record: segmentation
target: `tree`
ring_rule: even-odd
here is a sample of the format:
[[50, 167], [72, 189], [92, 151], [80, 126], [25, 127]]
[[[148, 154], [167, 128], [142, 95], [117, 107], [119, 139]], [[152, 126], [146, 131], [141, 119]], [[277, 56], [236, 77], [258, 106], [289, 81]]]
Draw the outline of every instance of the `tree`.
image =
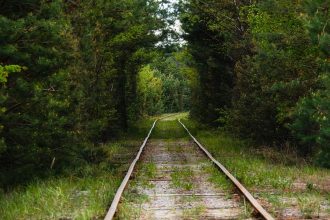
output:
[[320, 86], [318, 89], [309, 95], [301, 99], [298, 103], [294, 113], [294, 120], [290, 127], [293, 133], [298, 139], [300, 142], [300, 150], [303, 152], [314, 152], [318, 164], [326, 167], [330, 167], [330, 135], [330, 95], [329, 63], [328, 58], [330, 54], [330, 44], [330, 28], [328, 24], [329, 20], [328, 1], [324, 0], [320, 0], [318, 1], [307, 1], [305, 6], [306, 12], [306, 22], [312, 42], [318, 49], [317, 59], [319, 76], [317, 79]]
[[278, 0], [268, 0], [249, 7], [247, 18], [252, 39], [254, 55], [244, 57], [241, 61], [236, 64], [236, 71], [237, 79], [235, 89], [235, 95], [233, 111], [231, 113], [231, 125], [241, 135], [252, 138], [260, 143], [271, 144], [276, 143], [281, 144], [292, 139], [290, 132], [286, 126], [292, 122], [292, 113], [298, 100], [307, 95], [316, 88], [317, 84], [315, 79], [317, 78], [315, 56], [315, 50], [305, 30], [303, 22], [298, 16], [302, 9], [300, 4], [295, 2], [289, 2]]
[[163, 84], [163, 93], [162, 100], [164, 107], [164, 112], [178, 112], [187, 111], [190, 106], [190, 95], [191, 91], [188, 84], [189, 80], [187, 73], [189, 69], [189, 62], [192, 60], [183, 48], [182, 51], [178, 51], [170, 53], [160, 54], [161, 55], [152, 61], [151, 66], [155, 69], [158, 77], [162, 80]]
[[181, 1], [181, 20], [185, 33], [184, 37], [188, 43], [189, 52], [191, 53], [195, 60], [198, 73], [199, 87], [199, 95], [194, 97], [199, 100], [194, 101], [194, 106], [192, 106], [192, 115], [196, 118], [203, 122], [210, 123], [214, 125], [219, 124], [218, 118], [222, 116], [223, 110], [231, 106], [232, 89], [235, 77], [233, 70], [235, 63], [245, 52], [247, 45], [244, 44], [244, 38], [246, 26], [241, 17], [239, 9], [251, 1], [222, 1], [208, 0], [204, 1], [194, 0], [189, 1]]
[[154, 32], [163, 26], [163, 22], [157, 15], [159, 2], [151, 0], [143, 0], [133, 1], [129, 0], [111, 1], [100, 0], [76, 1], [49, 1], [25, 0], [23, 1], [8, 1], [0, 4], [0, 61], [5, 65], [14, 63], [28, 68], [22, 70], [22, 74], [10, 74], [6, 87], [2, 87], [3, 94], [8, 98], [2, 103], [6, 110], [1, 116], [3, 128], [1, 135], [7, 147], [0, 156], [0, 184], [8, 185], [29, 180], [34, 177], [42, 177], [52, 173], [57, 173], [91, 159], [89, 152], [96, 144], [110, 140], [127, 128], [128, 121], [134, 117], [138, 111], [135, 105], [137, 74], [140, 67], [150, 59], [154, 46], [160, 38]]
[[191, 84], [189, 84], [192, 80], [196, 80], [195, 76], [189, 74], [195, 74], [194, 70], [190, 66], [191, 58], [184, 49], [180, 51], [169, 53], [164, 53], [160, 51], [149, 64], [145, 66], [140, 70], [138, 80], [138, 92], [137, 94], [138, 100], [137, 104], [141, 110], [140, 115], [151, 115], [165, 113], [188, 111], [190, 106]]
[[7, 98], [3, 104], [6, 110], [1, 116], [2, 123], [4, 127], [1, 133], [7, 147], [0, 157], [1, 165], [1, 171], [0, 182], [7, 184], [28, 180], [34, 175], [45, 175], [53, 158], [59, 155], [57, 167], [61, 169], [71, 160], [69, 156], [75, 149], [76, 145], [71, 144], [74, 137], [72, 131], [73, 121], [64, 115], [70, 112], [68, 101], [63, 94], [67, 95], [65, 90], [67, 77], [65, 70], [70, 62], [72, 50], [69, 39], [70, 31], [69, 21], [65, 17], [62, 1], [54, 1], [50, 3], [39, 1], [28, 1], [20, 1], [22, 8], [16, 1], [6, 2], [1, 5], [0, 26], [0, 60], [5, 65], [13, 63], [26, 67], [21, 74], [10, 74], [6, 87], [1, 88]]
[[137, 84], [137, 88], [138, 92], [137, 93], [140, 105], [140, 114], [143, 115], [152, 115], [159, 114], [163, 112], [163, 104], [162, 100], [163, 90], [163, 83], [161, 79], [155, 76], [156, 75], [155, 70], [151, 69], [150, 65], [147, 65], [141, 69], [138, 75]]
[[[17, 65], [8, 65], [4, 66], [0, 65], [0, 84], [1, 88], [0, 95], [0, 117], [5, 113], [6, 109], [7, 108], [3, 107], [3, 103], [4, 103], [7, 97], [6, 96], [3, 92], [3, 91], [5, 88], [7, 80], [9, 74], [17, 72], [21, 72], [22, 69], [23, 68]], [[6, 145], [3, 137], [1, 135], [0, 140], [0, 154], [6, 150]], [[0, 123], [0, 132], [2, 131], [3, 127], [2, 123], [1, 125]]]

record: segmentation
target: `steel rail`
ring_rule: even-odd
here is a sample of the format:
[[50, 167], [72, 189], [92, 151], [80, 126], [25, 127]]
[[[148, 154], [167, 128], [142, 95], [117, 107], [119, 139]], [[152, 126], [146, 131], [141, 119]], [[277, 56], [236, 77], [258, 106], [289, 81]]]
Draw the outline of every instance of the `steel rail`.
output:
[[143, 144], [141, 145], [140, 149], [135, 158], [131, 164], [123, 180], [116, 193], [109, 209], [104, 219], [105, 220], [112, 220], [115, 214], [122, 195], [124, 190], [125, 189], [132, 174], [136, 164], [138, 161], [149, 138], [156, 124], [159, 119], [156, 119], [153, 124], [147, 136], [144, 140]]
[[121, 184], [117, 190], [113, 200], [109, 209], [104, 219], [105, 220], [112, 220], [115, 214], [122, 195], [134, 170], [135, 166], [139, 159], [151, 134], [158, 120], [162, 120], [162, 119], [174, 116], [181, 113], [176, 113], [174, 114], [170, 114], [160, 118], [156, 119], [153, 124], [147, 136], [144, 140], [135, 158], [131, 164]]
[[274, 220], [274, 219], [259, 203], [252, 195], [235, 177], [219, 162], [214, 158], [210, 152], [205, 149], [202, 145], [190, 132], [186, 126], [182, 123], [180, 119], [179, 118], [179, 122], [198, 146], [204, 153], [208, 157], [209, 157], [216, 166], [229, 178], [240, 191], [247, 199], [250, 203], [260, 214], [264, 219], [269, 220]]

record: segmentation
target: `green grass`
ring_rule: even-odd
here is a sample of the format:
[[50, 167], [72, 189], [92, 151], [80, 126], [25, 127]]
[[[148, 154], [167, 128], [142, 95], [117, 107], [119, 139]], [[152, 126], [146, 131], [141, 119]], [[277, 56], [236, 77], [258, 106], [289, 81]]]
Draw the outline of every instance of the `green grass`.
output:
[[167, 117], [161, 120], [169, 121], [169, 120], [173, 121], [173, 120], [175, 121], [179, 119], [187, 119], [189, 115], [189, 112], [181, 112], [179, 113], [166, 114], [161, 117]]
[[[248, 143], [230, 136], [221, 131], [198, 127], [197, 123], [185, 119], [184, 122], [195, 136], [212, 154], [219, 161], [241, 182], [254, 194], [271, 204], [268, 208], [274, 215], [278, 215], [280, 211], [293, 205], [297, 207], [304, 217], [313, 217], [317, 216], [316, 210], [323, 204], [330, 208], [329, 191], [319, 187], [323, 183], [325, 186], [330, 183], [330, 170], [315, 167], [304, 160], [298, 157], [292, 152], [283, 152], [268, 148], [255, 147]], [[224, 186], [226, 185], [224, 179], [214, 176], [212, 181]], [[283, 207], [283, 199], [289, 199], [294, 197], [296, 201], [291, 204], [287, 204]], [[298, 182], [302, 182], [306, 184], [302, 189], [297, 189], [294, 184]], [[330, 212], [323, 210], [323, 212], [328, 212], [328, 217], [330, 217]]]
[[133, 139], [141, 139], [143, 140], [147, 135], [152, 125], [156, 118], [161, 117], [159, 116], [155, 117], [152, 117], [141, 119], [136, 122], [132, 123], [129, 124], [129, 127], [126, 133], [124, 134], [122, 134], [122, 139], [126, 138]]
[[298, 205], [302, 213], [305, 218], [313, 218], [313, 216], [318, 216], [320, 212], [321, 208], [321, 205], [322, 197], [320, 197], [320, 195], [308, 193], [305, 195], [306, 194], [301, 194], [297, 195], [298, 201]]
[[165, 121], [159, 120], [161, 121], [158, 121], [154, 130], [151, 136], [151, 138], [156, 139], [173, 139], [184, 138], [188, 138], [186, 131], [180, 125], [177, 120], [169, 120]]
[[188, 167], [186, 168], [179, 169], [181, 168], [175, 168], [171, 174], [171, 178], [172, 184], [174, 187], [179, 188], [185, 190], [192, 190], [193, 186], [194, 186], [193, 179], [193, 171], [189, 168]]
[[[111, 143], [103, 144], [91, 148], [90, 156], [94, 163], [86, 163], [74, 169], [67, 170], [59, 176], [33, 182], [25, 186], [17, 187], [8, 192], [4, 192], [0, 190], [0, 220], [26, 219], [103, 219], [116, 191], [124, 176], [132, 160], [135, 156], [144, 138], [147, 134], [152, 124], [153, 119], [146, 119], [132, 125], [127, 134], [122, 134], [121, 138]], [[151, 164], [145, 171], [150, 176], [154, 169]]]
[[144, 189], [148, 188], [152, 188], [155, 186], [148, 180], [155, 178], [157, 170], [155, 163], [151, 162], [146, 163], [139, 163], [136, 168], [137, 172], [137, 176], [130, 181], [126, 191], [125, 190], [122, 198], [122, 202], [119, 205], [116, 219], [138, 219], [141, 213], [141, 205], [149, 200], [149, 196], [140, 192], [139, 193], [139, 189], [144, 188]]
[[[184, 113], [171, 113], [160, 115], [155, 116], [141, 119], [136, 122], [130, 124], [128, 131], [125, 135], [129, 137], [130, 138], [142, 138], [146, 136], [149, 131], [151, 127], [151, 126], [156, 119], [160, 119], [157, 123], [155, 130], [153, 132], [152, 137], [157, 138], [162, 135], [167, 132], [171, 132], [172, 135], [176, 132], [174, 131], [180, 131], [179, 135], [184, 136], [185, 136], [185, 134], [180, 127], [182, 127], [177, 125], [177, 119], [181, 118], [185, 118], [189, 117], [187, 112], [182, 112]], [[166, 135], [166, 137], [170, 136], [171, 135]], [[172, 137], [175, 138], [176, 136]]]
[[148, 163], [139, 164], [136, 168], [137, 171], [138, 169], [138, 173], [139, 175], [133, 180], [131, 184], [133, 187], [137, 187], [137, 185], [140, 185], [146, 188], [152, 188], [155, 186], [151, 184], [149, 180], [155, 178], [157, 170], [156, 164], [152, 162], [146, 162]]
[[[142, 204], [148, 201], [148, 199], [149, 199], [147, 195], [143, 195], [130, 192], [132, 193], [128, 194], [124, 194], [126, 195], [123, 198], [122, 196], [122, 200], [118, 208], [117, 213], [115, 217], [115, 219], [127, 220], [130, 219], [139, 219], [142, 210], [141, 209], [141, 204]], [[131, 204], [134, 203], [133, 205]]]
[[183, 212], [183, 219], [196, 220], [200, 219], [200, 216], [204, 213], [206, 209], [205, 206], [201, 205], [199, 205], [197, 206], [189, 209], [185, 209]]
[[97, 173], [92, 177], [74, 177], [54, 178], [43, 181], [31, 183], [29, 186], [23, 189], [18, 189], [0, 196], [0, 219], [4, 220], [21, 219], [102, 219], [105, 213], [105, 210], [112, 198], [120, 182], [120, 178], [109, 171], [100, 171], [99, 167], [90, 168]]
[[225, 190], [226, 192], [230, 192], [227, 190], [229, 190], [233, 189], [233, 185], [231, 183], [226, 177], [225, 175], [222, 175], [220, 171], [210, 162], [210, 163], [203, 165], [202, 170], [210, 175], [209, 180], [210, 181], [216, 185], [218, 187]]

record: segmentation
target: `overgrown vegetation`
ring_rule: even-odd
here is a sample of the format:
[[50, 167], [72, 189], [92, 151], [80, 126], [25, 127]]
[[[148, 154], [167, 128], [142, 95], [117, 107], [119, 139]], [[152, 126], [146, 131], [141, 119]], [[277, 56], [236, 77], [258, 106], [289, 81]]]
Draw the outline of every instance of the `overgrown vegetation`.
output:
[[[293, 151], [289, 149], [285, 150], [277, 151], [273, 149], [261, 147], [256, 147], [249, 142], [243, 141], [233, 137], [222, 131], [199, 126], [196, 122], [187, 119], [183, 121], [195, 136], [211, 153], [220, 162], [251, 192], [259, 199], [266, 209], [273, 213], [275, 217], [280, 218], [284, 216], [286, 210], [290, 210], [295, 216], [301, 216], [308, 218], [324, 217], [329, 215], [329, 210], [330, 204], [328, 187], [330, 174], [329, 169], [319, 168], [308, 164], [303, 157], [299, 156]], [[213, 176], [211, 170], [211, 181], [217, 183], [222, 187], [227, 188], [225, 180], [218, 175]]]
[[322, 166], [329, 167], [329, 143], [329, 68], [330, 34], [328, 0], [319, 0], [291, 1], [281, 0], [249, 1], [185, 0], [180, 3], [180, 16], [185, 32], [184, 38], [188, 41], [188, 50], [194, 58], [198, 74], [198, 85], [192, 92], [198, 94], [193, 97], [191, 112], [192, 116], [202, 122], [219, 126], [225, 126], [230, 132], [245, 138], [252, 139], [255, 143], [278, 147], [288, 144], [297, 148], [302, 155], [315, 157], [315, 162]]
[[[148, 61], [154, 50], [154, 45], [164, 37], [153, 32], [165, 28], [158, 2], [142, 0], [136, 1], [113, 1], [93, 0], [81, 2], [56, 0], [51, 2], [41, 0], [9, 1], [0, 4], [0, 22], [1, 106], [1, 129], [0, 178], [0, 186], [5, 187], [27, 182], [36, 177], [44, 177], [62, 172], [70, 167], [79, 166], [86, 161], [92, 161], [90, 152], [100, 143], [109, 141], [127, 130], [130, 121], [136, 121], [138, 110], [136, 104], [136, 75], [140, 67]], [[6, 86], [3, 84], [7, 78]]]
[[135, 169], [139, 171], [134, 175], [136, 175], [134, 179], [130, 182], [128, 189], [124, 194], [120, 205], [118, 209], [118, 213], [115, 217], [118, 219], [137, 219], [141, 216], [142, 208], [142, 204], [149, 200], [149, 196], [146, 194], [140, 192], [142, 188], [147, 189], [151, 189], [155, 187], [149, 180], [155, 178], [157, 173], [157, 168], [155, 162], [147, 162], [145, 163], [141, 163], [137, 165], [137, 169]]
[[113, 197], [121, 180], [120, 175], [102, 167], [97, 166], [93, 167], [83, 167], [85, 170], [89, 170], [91, 173], [80, 176], [73, 175], [65, 178], [52, 178], [42, 182], [33, 182], [26, 189], [16, 190], [7, 195], [2, 193], [0, 201], [0, 216], [2, 220], [21, 219], [102, 219], [105, 212], [105, 208]]
[[[135, 156], [144, 137], [150, 128], [153, 120], [144, 120], [131, 126], [135, 132], [128, 135], [123, 135], [121, 139], [110, 143], [102, 144], [94, 148], [89, 152], [90, 156], [90, 161], [81, 163], [79, 167], [68, 169], [61, 173], [61, 175], [43, 180], [37, 179], [31, 182], [26, 186], [17, 187], [9, 192], [0, 190], [0, 219], [8, 220], [13, 219], [50, 219], [54, 218], [91, 219], [102, 219], [106, 212], [106, 210], [122, 180], [132, 160]], [[154, 168], [152, 164], [147, 164], [144, 170], [145, 175], [153, 175]]]
[[171, 180], [174, 187], [180, 188], [188, 191], [193, 189], [194, 184], [192, 179], [193, 175], [193, 171], [189, 168], [182, 168], [184, 169], [175, 168], [171, 174]]
[[149, 64], [145, 66], [139, 71], [137, 88], [140, 106], [139, 107], [141, 115], [152, 115], [156, 114], [188, 111], [190, 106], [190, 98], [191, 94], [190, 85], [191, 84], [190, 80], [194, 75], [194, 68], [190, 66], [192, 62], [192, 58], [187, 51], [183, 50], [169, 54], [160, 54]]
[[158, 122], [151, 136], [151, 138], [169, 139], [186, 138], [187, 138], [186, 132], [183, 128], [178, 126], [178, 122], [174, 120], [169, 121], [165, 121], [163, 120]]
[[[4, 212], [4, 218], [43, 218], [47, 215], [57, 218], [74, 217], [81, 218], [99, 217], [105, 198], [93, 208], [71, 214], [65, 209], [57, 211], [40, 208], [31, 214], [25, 211], [34, 198], [39, 205], [39, 199], [29, 195], [34, 192], [38, 195], [44, 193], [64, 201], [59, 207], [69, 204], [70, 195], [58, 193], [55, 185], [46, 186], [42, 181], [58, 183], [65, 192], [76, 185], [83, 188], [88, 185], [102, 188], [108, 171], [110, 176], [120, 176], [125, 167], [112, 162], [118, 157], [131, 158], [130, 146], [138, 146], [150, 127], [151, 120], [139, 121], [139, 119], [166, 113], [189, 111], [192, 119], [219, 130], [199, 134], [206, 145], [219, 144], [212, 150], [216, 155], [231, 154], [225, 161], [247, 186], [268, 186], [278, 190], [290, 189], [299, 175], [310, 172], [312, 176], [322, 175], [324, 171], [311, 166], [311, 161], [314, 165], [330, 168], [330, 88], [329, 67], [330, 43], [329, 0], [262, 0], [221, 1], [217, 0], [179, 0], [175, 1], [159, 0], [53, 0], [13, 0], [0, 2], [0, 191], [7, 200], [0, 199], [0, 204], [11, 212]], [[187, 137], [185, 131], [173, 121], [167, 123], [159, 122], [152, 135], [166, 139]], [[108, 185], [102, 192], [109, 200], [116, 185]], [[84, 203], [86, 198], [98, 196], [100, 192], [92, 192], [79, 200]], [[88, 172], [95, 169], [100, 181], [89, 180], [93, 174]], [[245, 166], [251, 166], [255, 173], [246, 172]], [[307, 184], [311, 189], [317, 180], [313, 179]], [[123, 139], [133, 140], [129, 143], [121, 144]], [[242, 153], [242, 157], [235, 160], [237, 153]], [[287, 153], [284, 160], [281, 155], [286, 149]], [[270, 146], [267, 150], [255, 146]], [[243, 143], [235, 138], [249, 140]], [[230, 139], [223, 131], [231, 134]], [[306, 203], [303, 197], [299, 203]], [[308, 206], [304, 212], [309, 213]]]

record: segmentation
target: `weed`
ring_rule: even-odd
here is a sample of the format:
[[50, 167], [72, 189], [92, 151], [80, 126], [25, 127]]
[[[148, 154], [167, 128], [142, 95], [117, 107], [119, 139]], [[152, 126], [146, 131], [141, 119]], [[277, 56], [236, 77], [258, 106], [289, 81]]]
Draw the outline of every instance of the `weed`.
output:
[[310, 191], [316, 190], [315, 186], [312, 182], [308, 182], [306, 185], [306, 189]]
[[[183, 120], [184, 123], [194, 135], [210, 152], [213, 156], [217, 159], [244, 185], [251, 191], [263, 191], [269, 193], [259, 193], [260, 197], [265, 199], [271, 204], [272, 210], [275, 215], [280, 215], [285, 208], [291, 207], [295, 207], [306, 217], [318, 215], [319, 212], [324, 213], [330, 213], [325, 210], [327, 206], [321, 206], [326, 200], [327, 190], [321, 190], [320, 183], [322, 183], [326, 186], [329, 182], [330, 174], [329, 170], [315, 167], [307, 163], [306, 160], [300, 160], [298, 156], [291, 152], [287, 151], [283, 152], [269, 148], [258, 148], [254, 147], [247, 141], [243, 141], [230, 136], [222, 131], [205, 128], [190, 120]], [[215, 171], [207, 170], [211, 175], [211, 181], [217, 183], [222, 186], [226, 186], [225, 180], [211, 174]], [[306, 184], [306, 188], [295, 188], [295, 182], [301, 182]], [[283, 198], [291, 198], [287, 202], [283, 202]], [[317, 186], [313, 183], [318, 182]], [[315, 195], [319, 192], [318, 196]]]
[[218, 170], [212, 163], [208, 163], [204, 165], [203, 164], [202, 170], [209, 174], [210, 175], [209, 180], [217, 186], [222, 189], [232, 189], [233, 187], [232, 183], [227, 179], [225, 175]]
[[200, 219], [201, 216], [204, 211], [205, 213], [205, 206], [201, 205], [199, 205], [193, 208], [187, 209], [186, 208], [183, 212], [183, 219], [191, 219], [189, 220], [194, 219]]
[[303, 215], [304, 218], [309, 218], [318, 217], [320, 212], [321, 206], [321, 202], [319, 197], [315, 195], [299, 195], [298, 198], [298, 203], [300, 210]]
[[108, 171], [103, 171], [97, 170], [98, 166], [94, 168], [88, 168], [97, 171], [96, 177], [70, 177], [55, 178], [44, 181], [38, 181], [29, 185], [27, 188], [19, 190], [15, 190], [7, 194], [0, 198], [0, 219], [6, 220], [17, 219], [59, 219], [63, 218], [78, 219], [83, 219], [102, 218], [104, 215], [104, 211], [108, 204], [111, 200], [120, 182], [120, 178]]
[[135, 185], [139, 184], [140, 186], [148, 188], [152, 188], [155, 186], [148, 180], [155, 178], [157, 170], [156, 164], [152, 162], [148, 162], [148, 163], [139, 164], [139, 167], [137, 168], [138, 172], [138, 175], [136, 179], [132, 181], [132, 184]]
[[149, 180], [155, 178], [157, 170], [155, 163], [151, 162], [146, 163], [142, 163], [138, 164], [137, 171], [138, 169], [137, 175], [134, 179], [129, 182], [129, 187], [125, 192], [122, 201], [119, 206], [118, 210], [119, 216], [118, 214], [118, 219], [138, 219], [141, 213], [142, 204], [147, 202], [149, 199], [148, 195], [139, 192], [139, 188], [152, 188], [155, 186]]
[[[112, 143], [101, 144], [92, 148], [88, 155], [90, 163], [76, 168], [65, 171], [62, 176], [54, 177], [47, 180], [38, 180], [30, 184], [26, 187], [21, 187], [6, 193], [0, 192], [0, 220], [23, 219], [102, 219], [123, 177], [123, 174], [127, 171], [128, 165], [134, 157], [138, 149], [151, 126], [153, 119], [147, 119], [131, 125], [128, 133], [121, 135], [120, 139], [116, 140]], [[149, 176], [153, 173], [152, 168], [148, 167], [147, 172]]]
[[138, 219], [141, 214], [142, 206], [144, 203], [148, 202], [149, 198], [148, 196], [144, 194], [140, 194], [131, 190], [130, 192], [125, 193], [120, 204], [118, 208], [118, 214], [115, 219]]
[[151, 138], [158, 139], [173, 139], [184, 138], [188, 138], [186, 131], [183, 128], [178, 122], [179, 121], [159, 121], [156, 125], [156, 126], [151, 136]]
[[171, 174], [171, 178], [173, 186], [179, 188], [186, 190], [192, 190], [193, 186], [193, 182], [192, 178], [193, 176], [193, 172], [191, 169], [187, 168], [183, 169], [175, 168]]

